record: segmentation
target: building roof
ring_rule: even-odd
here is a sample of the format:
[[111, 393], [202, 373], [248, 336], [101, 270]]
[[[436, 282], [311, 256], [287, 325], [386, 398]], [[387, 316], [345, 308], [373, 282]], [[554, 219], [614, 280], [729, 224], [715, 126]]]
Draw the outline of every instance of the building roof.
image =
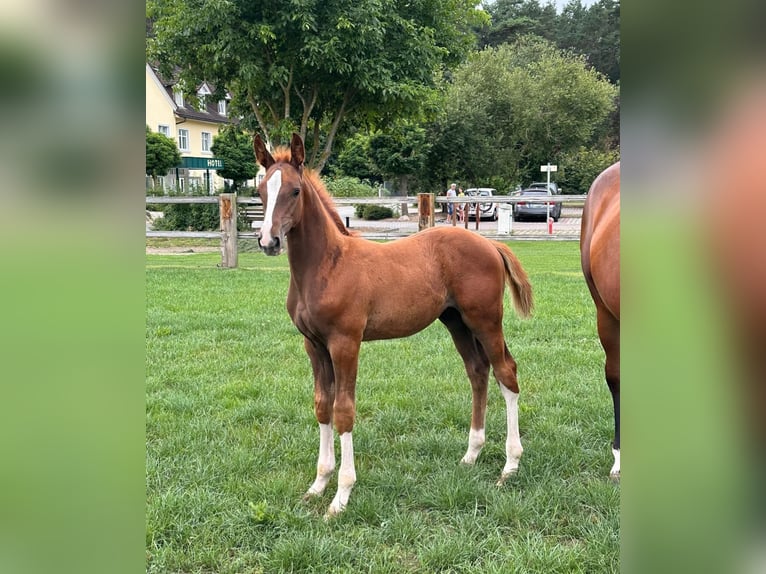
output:
[[[236, 123], [236, 118], [232, 118], [218, 113], [218, 100], [212, 101], [205, 97], [205, 110], [200, 110], [196, 105], [196, 101], [184, 97], [184, 105], [180, 106], [175, 102], [174, 93], [174, 89], [177, 83], [177, 77], [169, 78], [162, 76], [157, 67], [150, 64], [149, 66], [163, 87], [173, 104], [174, 113], [178, 116], [185, 119], [190, 119], [213, 123]], [[204, 82], [196, 87], [196, 92], [201, 95], [211, 94], [215, 91], [215, 87], [208, 82]], [[226, 95], [227, 106], [230, 99], [228, 92]]]

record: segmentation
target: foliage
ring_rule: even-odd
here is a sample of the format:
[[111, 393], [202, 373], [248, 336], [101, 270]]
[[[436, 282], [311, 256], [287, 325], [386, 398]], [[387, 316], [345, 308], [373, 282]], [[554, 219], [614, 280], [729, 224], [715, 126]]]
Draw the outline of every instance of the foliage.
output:
[[583, 55], [588, 64], [608, 78], [613, 83], [618, 83], [620, 78], [620, 0], [601, 0], [586, 7], [578, 0], [570, 0], [561, 14], [557, 14], [553, 3], [540, 4], [537, 0], [498, 0], [486, 6], [491, 22], [477, 31], [480, 46], [499, 46], [505, 43], [513, 43], [523, 36], [531, 34], [547, 39], [561, 49], [570, 50]]
[[443, 178], [441, 186], [449, 179], [467, 180], [474, 185], [483, 185], [493, 178], [506, 184], [493, 186], [499, 189], [507, 189], [539, 179], [539, 166], [549, 162], [556, 163], [565, 154], [591, 144], [600, 127], [607, 121], [615, 103], [616, 89], [602, 76], [586, 66], [582, 57], [558, 50], [555, 46], [537, 37], [527, 36], [513, 44], [483, 50], [475, 55], [455, 72], [454, 82], [445, 93], [444, 114], [432, 125], [428, 138], [432, 145], [432, 152], [428, 162], [431, 172]]
[[487, 5], [486, 9], [490, 15], [490, 22], [478, 31], [479, 43], [482, 48], [489, 46], [498, 46], [505, 43], [512, 43], [522, 36], [533, 34], [555, 42], [558, 30], [558, 18], [555, 6], [552, 2], [541, 5], [538, 0], [497, 0]]
[[233, 96], [232, 112], [243, 115], [245, 128], [259, 129], [272, 144], [286, 143], [292, 131], [298, 131], [307, 141], [307, 164], [321, 170], [330, 155], [341, 122], [347, 117], [368, 120], [378, 117], [407, 115], [418, 109], [434, 84], [437, 72], [462, 61], [475, 42], [471, 27], [487, 19], [472, 0], [393, 2], [374, 0], [340, 0], [335, 2], [271, 1], [254, 3], [248, 0], [203, 3], [198, 0], [147, 0], [147, 17], [152, 23], [152, 36], [147, 39], [147, 58], [159, 62], [164, 75], [179, 69], [181, 83], [190, 94], [203, 79], [216, 86], [214, 97], [222, 97], [227, 90]]
[[152, 131], [148, 125], [146, 127], [146, 174], [152, 177], [155, 181], [155, 186], [157, 177], [166, 175], [171, 168], [178, 166], [181, 162], [181, 156], [177, 146], [174, 140], [162, 134]]
[[163, 210], [163, 216], [155, 221], [153, 227], [158, 230], [191, 231], [214, 231], [220, 229], [220, 221], [219, 206], [216, 204], [166, 204]]
[[606, 76], [613, 83], [620, 83], [620, 0], [600, 0], [586, 8], [577, 0], [570, 0], [559, 18], [559, 33], [556, 41], [559, 47], [573, 50], [584, 55], [589, 65]]
[[343, 176], [329, 178], [324, 178], [323, 181], [328, 192], [334, 197], [373, 197], [378, 195], [376, 189], [367, 183], [361, 181], [355, 177]]
[[590, 186], [598, 175], [609, 166], [619, 160], [619, 151], [610, 149], [606, 151], [582, 147], [563, 156], [557, 177], [557, 181], [566, 194], [588, 194]]
[[146, 354], [146, 574], [165, 572], [332, 572], [342, 574], [365, 572], [429, 573], [436, 572], [618, 572], [620, 563], [620, 486], [606, 479], [611, 463], [612, 412], [610, 395], [603, 381], [603, 353], [596, 335], [595, 312], [581, 273], [577, 242], [514, 242], [512, 246], [535, 286], [536, 310], [531, 321], [517, 321], [506, 296], [504, 320], [509, 348], [518, 362], [520, 387], [520, 428], [525, 451], [518, 475], [501, 488], [494, 486], [504, 461], [505, 412], [497, 385], [489, 385], [486, 447], [473, 468], [458, 463], [466, 447], [470, 416], [470, 385], [448, 332], [438, 322], [410, 338], [363, 344], [357, 389], [357, 422], [354, 433], [358, 481], [344, 515], [326, 524], [322, 518], [334, 492], [335, 479], [320, 499], [302, 503], [301, 496], [315, 477], [318, 434], [313, 412], [312, 373], [301, 338], [283, 308], [290, 278], [286, 258], [240, 252], [239, 269], [220, 271], [220, 253], [146, 256]]
[[224, 160], [225, 169], [217, 171], [222, 178], [233, 180], [231, 192], [237, 192], [246, 180], [254, 178], [258, 171], [258, 167], [255, 161], [252, 137], [236, 126], [227, 125], [214, 138], [211, 150], [217, 158]]
[[370, 157], [378, 172], [388, 179], [397, 179], [399, 195], [408, 196], [409, 178], [422, 170], [430, 147], [427, 138], [426, 129], [409, 121], [403, 120], [394, 123], [386, 132], [379, 132], [372, 134], [369, 140]]
[[393, 217], [394, 213], [392, 209], [385, 206], [373, 204], [359, 204], [355, 206], [355, 212], [357, 217], [367, 220], [379, 220]]
[[360, 132], [355, 134], [344, 141], [342, 146], [333, 165], [333, 170], [335, 174], [354, 177], [361, 180], [366, 179], [372, 181], [377, 181], [382, 182], [380, 175], [376, 170], [372, 163], [369, 150], [369, 134]]

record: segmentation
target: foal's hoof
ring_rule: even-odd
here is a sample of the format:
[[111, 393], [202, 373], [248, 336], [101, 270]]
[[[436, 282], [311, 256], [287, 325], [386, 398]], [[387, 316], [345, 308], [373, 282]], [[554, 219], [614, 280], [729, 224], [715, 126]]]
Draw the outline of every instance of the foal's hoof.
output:
[[620, 481], [620, 471], [618, 470], [616, 471], [610, 472], [609, 478], [613, 481], [618, 482]]
[[324, 521], [328, 521], [333, 519], [340, 515], [346, 507], [338, 507], [331, 505], [326, 512], [324, 516]]
[[517, 474], [518, 469], [514, 469], [510, 471], [502, 473], [500, 478], [499, 479], [496, 483], [496, 487], [502, 487], [509, 478]]

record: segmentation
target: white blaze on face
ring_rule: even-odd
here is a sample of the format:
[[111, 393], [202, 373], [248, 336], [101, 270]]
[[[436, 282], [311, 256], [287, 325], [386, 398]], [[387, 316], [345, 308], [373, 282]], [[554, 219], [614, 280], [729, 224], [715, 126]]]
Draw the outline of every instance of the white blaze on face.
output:
[[260, 245], [266, 247], [271, 243], [273, 238], [271, 232], [273, 224], [272, 222], [274, 210], [278, 194], [282, 184], [282, 179], [281, 170], [276, 169], [266, 183], [267, 189], [267, 202], [265, 215], [263, 224], [261, 228], [261, 234]]

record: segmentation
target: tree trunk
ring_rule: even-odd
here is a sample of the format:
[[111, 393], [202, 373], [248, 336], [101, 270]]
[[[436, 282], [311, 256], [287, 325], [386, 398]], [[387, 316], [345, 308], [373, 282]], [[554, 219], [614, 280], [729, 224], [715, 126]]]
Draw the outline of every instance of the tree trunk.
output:
[[[405, 174], [400, 176], [399, 194], [406, 197], [408, 194], [408, 180], [409, 176]], [[405, 200], [401, 205], [401, 216], [408, 216], [408, 205]]]

